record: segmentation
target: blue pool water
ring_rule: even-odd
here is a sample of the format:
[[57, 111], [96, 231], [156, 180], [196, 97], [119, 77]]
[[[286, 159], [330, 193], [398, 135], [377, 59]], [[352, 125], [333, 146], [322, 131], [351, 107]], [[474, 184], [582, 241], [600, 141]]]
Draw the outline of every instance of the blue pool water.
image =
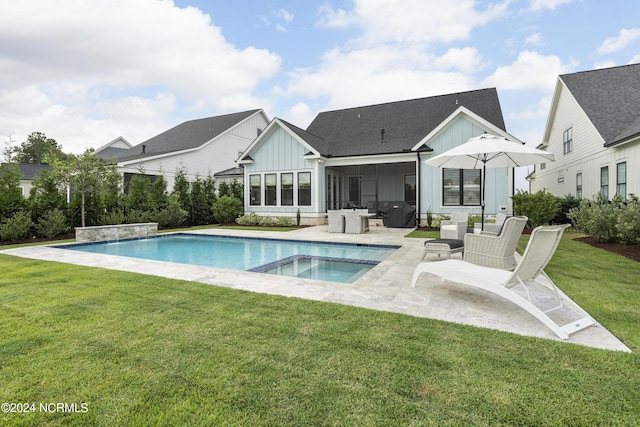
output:
[[398, 246], [363, 245], [296, 241], [254, 238], [247, 238], [186, 234], [172, 234], [152, 238], [128, 240], [117, 242], [81, 244], [60, 246], [65, 249], [187, 264], [291, 276], [350, 283], [368, 271], [395, 250]]

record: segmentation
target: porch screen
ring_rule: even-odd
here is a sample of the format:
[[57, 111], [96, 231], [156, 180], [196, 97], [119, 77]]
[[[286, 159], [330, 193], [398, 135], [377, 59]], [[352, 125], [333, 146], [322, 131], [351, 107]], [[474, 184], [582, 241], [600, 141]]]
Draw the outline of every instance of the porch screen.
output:
[[442, 190], [444, 206], [479, 206], [481, 199], [481, 170], [477, 169], [443, 169], [443, 183]]

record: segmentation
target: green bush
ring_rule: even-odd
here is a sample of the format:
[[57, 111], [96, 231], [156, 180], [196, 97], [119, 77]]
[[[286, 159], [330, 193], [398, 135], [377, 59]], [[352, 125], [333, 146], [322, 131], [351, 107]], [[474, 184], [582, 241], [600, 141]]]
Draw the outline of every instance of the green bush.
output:
[[30, 234], [30, 230], [33, 225], [33, 221], [31, 220], [30, 215], [23, 211], [19, 211], [9, 218], [4, 221], [0, 225], [0, 240], [5, 240], [14, 241], [28, 238]]
[[243, 205], [242, 200], [232, 196], [225, 195], [219, 197], [213, 205], [213, 213], [216, 220], [220, 223], [230, 223], [234, 221], [243, 214]]
[[618, 219], [616, 223], [617, 241], [623, 244], [640, 244], [640, 203], [637, 201], [630, 201], [620, 207], [618, 214]]
[[259, 223], [260, 226], [270, 227], [271, 226], [275, 226], [276, 224], [276, 219], [273, 217], [267, 216], [263, 216]]
[[[293, 225], [293, 219], [289, 217], [278, 217], [276, 221], [276, 225], [282, 227], [288, 227]], [[296, 220], [297, 225], [299, 225], [299, 221], [297, 217]]]
[[236, 223], [239, 225], [248, 226], [254, 226], [259, 224], [262, 218], [262, 217], [258, 216], [255, 212], [251, 212], [251, 213], [241, 216], [236, 219]]
[[570, 194], [568, 194], [563, 197], [557, 198], [558, 202], [558, 210], [555, 216], [552, 220], [552, 224], [565, 224], [571, 222], [567, 215], [571, 209], [575, 208], [579, 206], [581, 200]]
[[582, 200], [577, 208], [571, 209], [567, 215], [577, 229], [591, 236], [600, 242], [615, 242], [617, 239], [617, 233], [616, 226], [618, 219], [617, 205], [603, 199], [599, 194], [591, 200]]
[[160, 227], [176, 227], [181, 225], [188, 219], [188, 212], [181, 207], [179, 196], [175, 193], [167, 196], [167, 207], [159, 211], [156, 216], [155, 219]]
[[66, 233], [69, 229], [66, 216], [62, 210], [58, 209], [53, 209], [44, 214], [39, 220], [35, 228], [38, 235], [44, 237], [49, 238]]
[[117, 225], [121, 224], [125, 221], [125, 217], [124, 213], [120, 210], [114, 210], [109, 212], [102, 216], [101, 221], [101, 225]]
[[518, 193], [512, 196], [514, 208], [514, 214], [528, 217], [527, 227], [534, 228], [541, 225], [547, 225], [555, 217], [559, 207], [557, 198], [543, 189], [533, 194], [519, 190]]
[[128, 224], [143, 223], [152, 222], [156, 216], [153, 211], [138, 209], [129, 209], [127, 212], [123, 223]]

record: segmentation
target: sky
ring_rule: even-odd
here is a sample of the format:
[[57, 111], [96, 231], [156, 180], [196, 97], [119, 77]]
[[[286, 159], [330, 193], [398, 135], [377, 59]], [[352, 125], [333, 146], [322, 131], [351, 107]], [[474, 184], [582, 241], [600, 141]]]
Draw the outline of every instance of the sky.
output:
[[261, 108], [271, 118], [278, 117], [304, 129], [319, 112], [493, 87], [497, 88], [508, 133], [533, 146], [540, 144], [558, 75], [640, 62], [640, 2], [633, 0], [259, 0], [0, 0], [0, 144], [19, 145], [33, 132], [41, 132], [60, 143], [64, 152], [80, 154], [89, 148], [98, 148], [121, 136], [136, 145], [187, 120]]

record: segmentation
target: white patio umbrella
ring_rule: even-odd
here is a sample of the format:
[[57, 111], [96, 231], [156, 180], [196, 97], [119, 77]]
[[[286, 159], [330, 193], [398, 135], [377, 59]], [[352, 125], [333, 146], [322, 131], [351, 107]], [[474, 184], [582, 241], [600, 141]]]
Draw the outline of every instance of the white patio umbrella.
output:
[[460, 169], [482, 169], [481, 207], [482, 211], [482, 230], [484, 226], [485, 194], [485, 180], [486, 168], [501, 168], [525, 166], [554, 160], [554, 154], [516, 142], [510, 141], [502, 137], [486, 133], [479, 136], [470, 138], [467, 142], [425, 161], [425, 163], [434, 167]]

